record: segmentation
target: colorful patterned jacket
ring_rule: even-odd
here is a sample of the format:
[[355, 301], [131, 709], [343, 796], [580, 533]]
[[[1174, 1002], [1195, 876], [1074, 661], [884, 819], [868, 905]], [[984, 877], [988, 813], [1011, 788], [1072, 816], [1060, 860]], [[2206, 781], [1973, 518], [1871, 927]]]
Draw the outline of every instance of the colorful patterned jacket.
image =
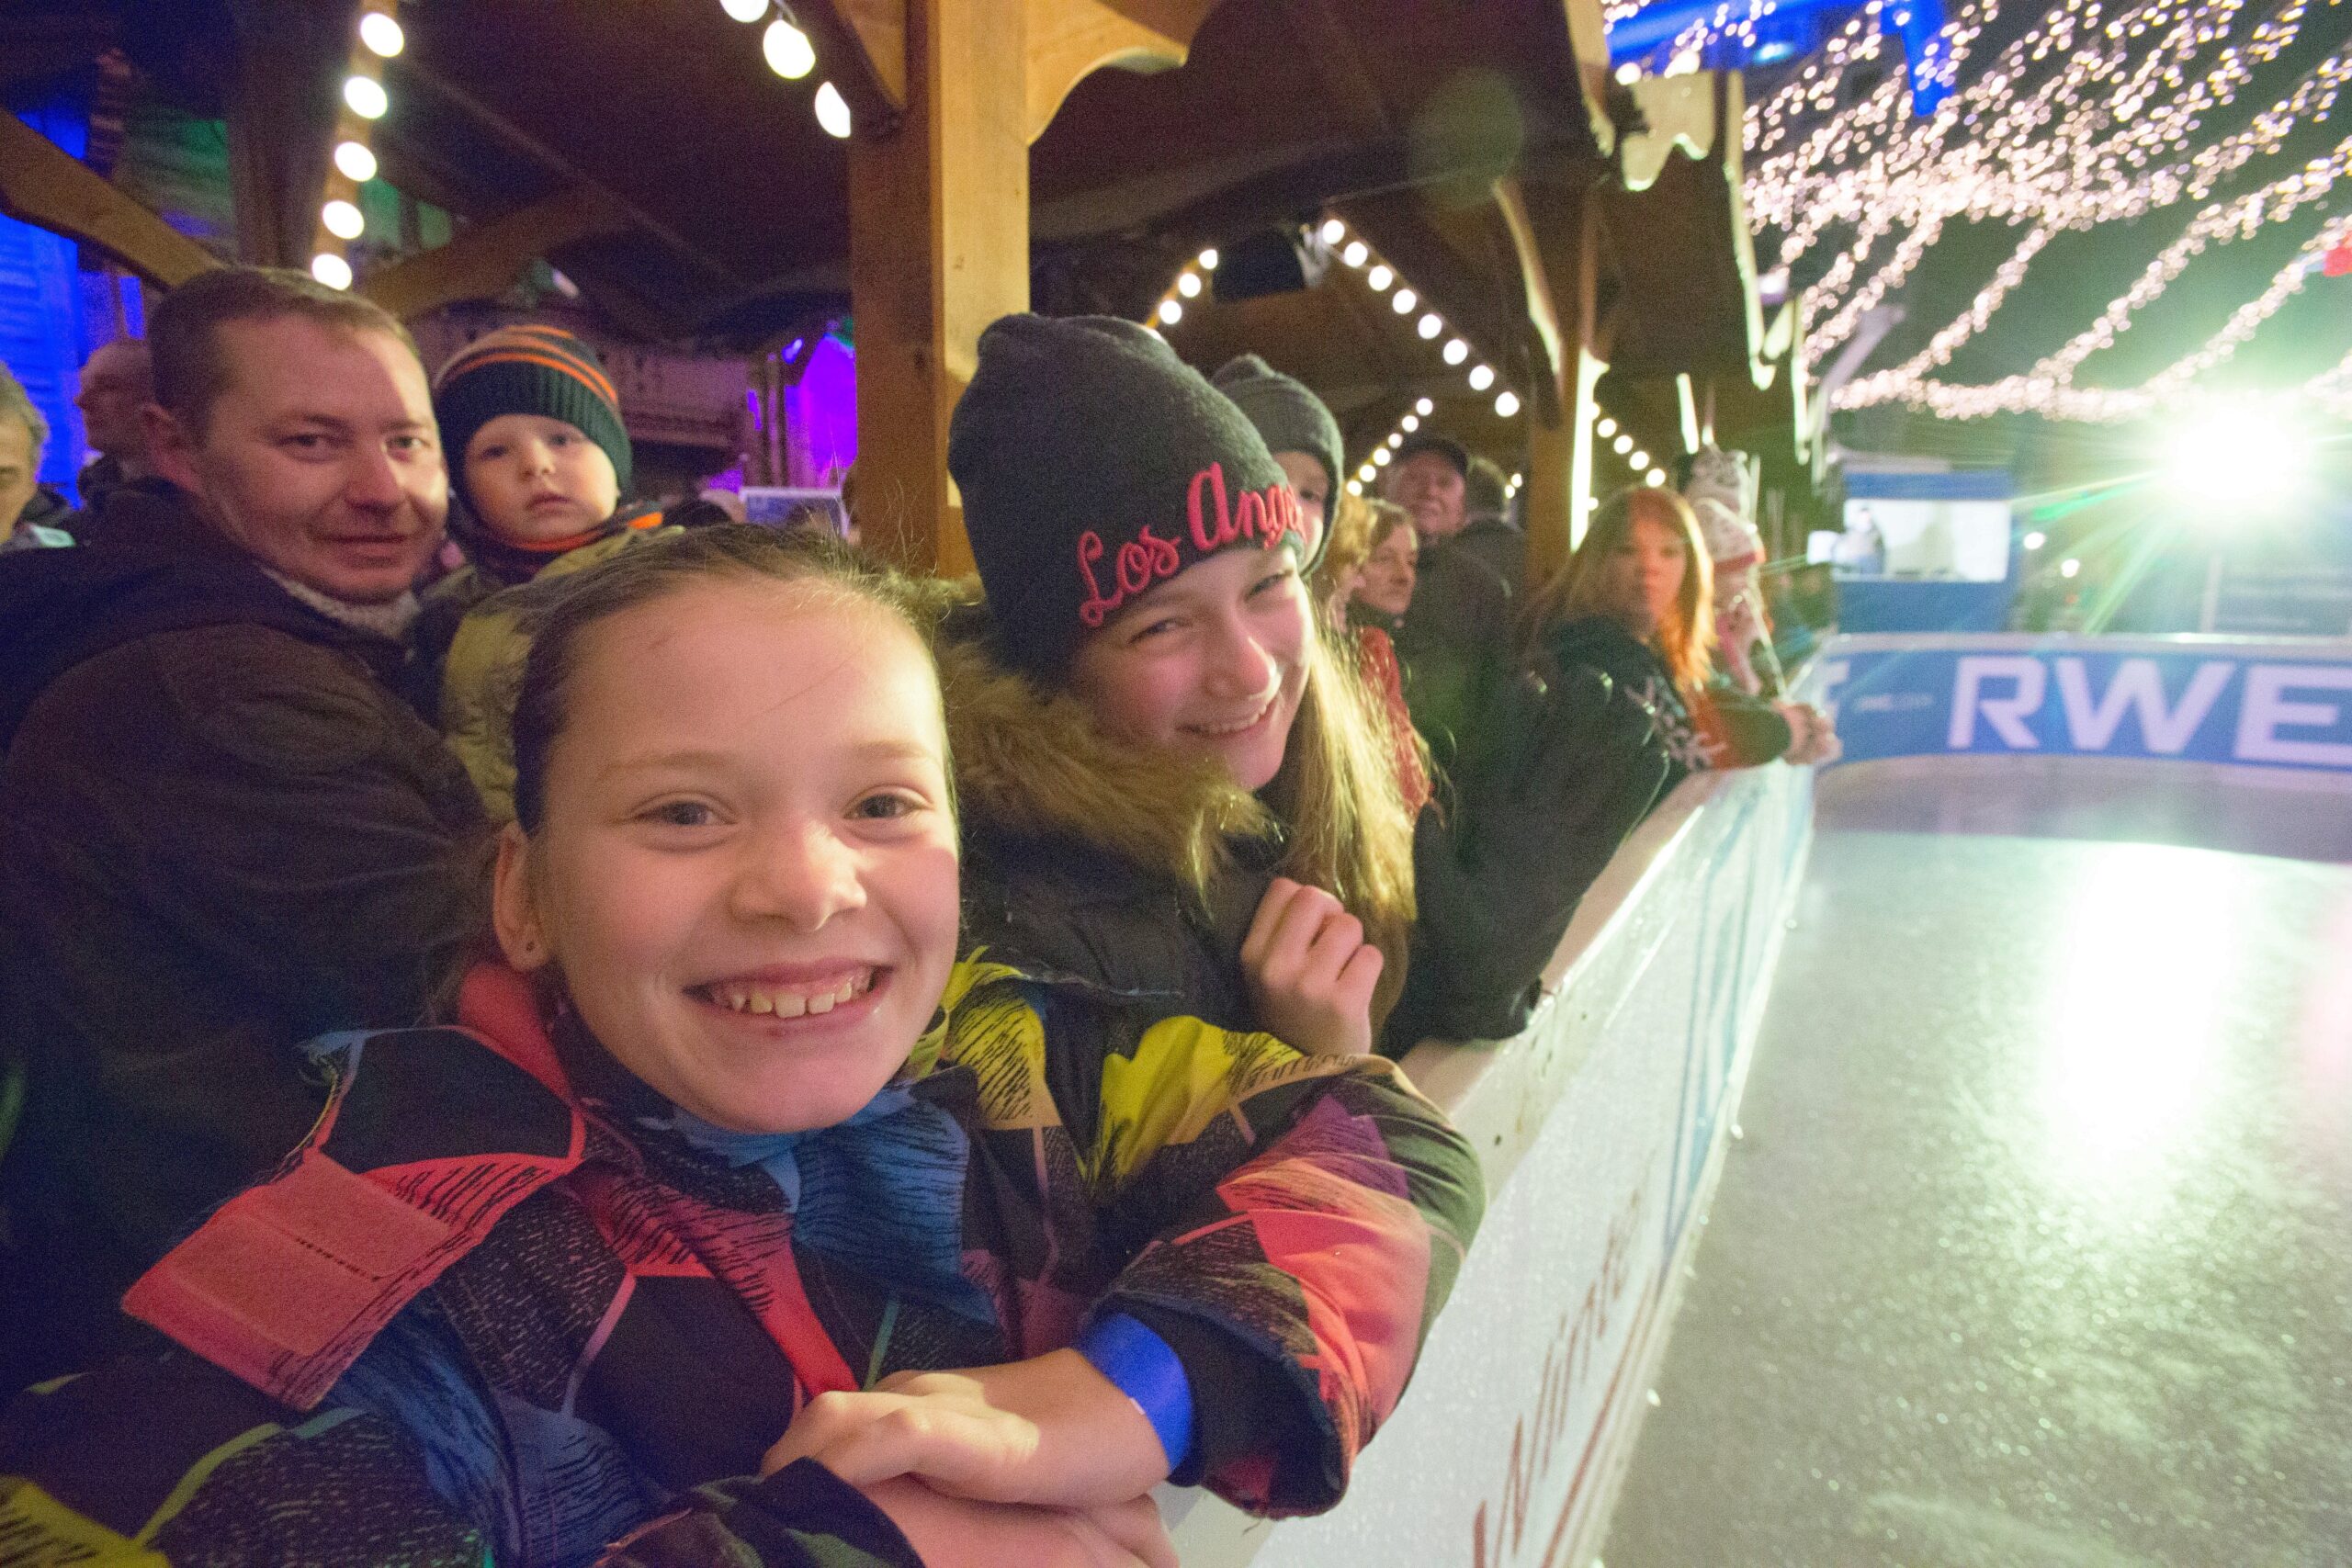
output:
[[32, 1391], [0, 1421], [0, 1559], [13, 1564], [116, 1562], [863, 1564], [912, 1562], [901, 1537], [864, 1498], [808, 1461], [757, 1480], [761, 1456], [815, 1393], [867, 1386], [894, 1371], [1006, 1362], [1067, 1345], [1094, 1314], [1120, 1312], [1160, 1334], [1184, 1364], [1197, 1407], [1193, 1455], [1179, 1476], [1270, 1515], [1326, 1509], [1340, 1498], [1353, 1458], [1396, 1404], [1481, 1212], [1474, 1153], [1386, 1062], [1300, 1056], [1271, 1038], [1145, 1017], [1096, 991], [974, 958], [961, 964], [901, 1083], [841, 1128], [762, 1140], [693, 1123], [623, 1071], [559, 1008], [550, 1027], [527, 980], [494, 966], [469, 977], [457, 1027], [328, 1038], [318, 1052], [334, 1082], [319, 1127], [273, 1179], [234, 1198], [135, 1286], [124, 1305], [178, 1346]]

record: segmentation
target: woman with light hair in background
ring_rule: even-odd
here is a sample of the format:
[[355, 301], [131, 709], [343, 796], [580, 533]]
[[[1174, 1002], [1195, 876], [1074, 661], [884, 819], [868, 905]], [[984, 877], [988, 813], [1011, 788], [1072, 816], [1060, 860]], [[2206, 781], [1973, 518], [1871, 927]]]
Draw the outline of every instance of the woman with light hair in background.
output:
[[1749, 767], [1780, 759], [1801, 764], [1832, 760], [1838, 750], [1829, 717], [1809, 705], [1770, 702], [1750, 696], [1716, 679], [1710, 656], [1714, 636], [1712, 563], [1690, 503], [1669, 490], [1643, 487], [1624, 490], [1602, 502], [1574, 557], [1531, 602], [1525, 625], [1532, 652], [1548, 655], [1562, 669], [1596, 669], [1645, 704], [1673, 761], [1667, 791], [1693, 770]]

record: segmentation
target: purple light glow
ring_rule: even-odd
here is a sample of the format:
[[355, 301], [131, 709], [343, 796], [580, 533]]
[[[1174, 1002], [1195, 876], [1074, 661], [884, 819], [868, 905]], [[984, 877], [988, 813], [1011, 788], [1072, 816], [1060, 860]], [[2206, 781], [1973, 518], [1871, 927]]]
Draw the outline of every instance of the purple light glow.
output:
[[808, 355], [808, 365], [796, 386], [785, 389], [783, 402], [789, 480], [797, 487], [831, 488], [854, 459], [857, 446], [854, 351], [831, 335], [818, 339]]

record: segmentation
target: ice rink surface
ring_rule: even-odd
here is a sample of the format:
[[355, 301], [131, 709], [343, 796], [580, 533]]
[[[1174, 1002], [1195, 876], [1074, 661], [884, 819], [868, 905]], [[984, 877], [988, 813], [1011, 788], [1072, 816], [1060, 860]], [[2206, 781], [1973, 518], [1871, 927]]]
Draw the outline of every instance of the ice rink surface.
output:
[[1780, 966], [1731, 1153], [1601, 1560], [1611, 1568], [2301, 1568], [2352, 1563], [2352, 795], [2200, 765], [1955, 759], [1857, 765], [1822, 779], [1811, 871]]

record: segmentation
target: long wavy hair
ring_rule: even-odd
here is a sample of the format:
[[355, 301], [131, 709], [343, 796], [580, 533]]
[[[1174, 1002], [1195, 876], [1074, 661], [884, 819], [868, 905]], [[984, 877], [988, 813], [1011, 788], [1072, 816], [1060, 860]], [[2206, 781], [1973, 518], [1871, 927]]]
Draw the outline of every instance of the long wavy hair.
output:
[[1531, 646], [1559, 623], [1597, 614], [1616, 618], [1620, 608], [1612, 600], [1608, 570], [1612, 556], [1628, 546], [1636, 524], [1647, 520], [1682, 539], [1687, 565], [1672, 616], [1661, 619], [1649, 643], [1687, 704], [1706, 682], [1711, 673], [1710, 649], [1714, 637], [1712, 564], [1691, 507], [1679, 493], [1662, 488], [1636, 487], [1617, 491], [1599, 504], [1587, 534], [1567, 563], [1532, 599], [1521, 628]]
[[1392, 1008], [1404, 982], [1410, 930], [1416, 916], [1412, 855], [1413, 822], [1397, 773], [1396, 745], [1385, 707], [1363, 682], [1352, 640], [1317, 628], [1309, 637], [1307, 677], [1280, 769], [1261, 795], [1284, 829], [1284, 848], [1278, 871], [1296, 882], [1327, 889], [1359, 919], [1386, 961], [1374, 999], [1375, 1025]]

